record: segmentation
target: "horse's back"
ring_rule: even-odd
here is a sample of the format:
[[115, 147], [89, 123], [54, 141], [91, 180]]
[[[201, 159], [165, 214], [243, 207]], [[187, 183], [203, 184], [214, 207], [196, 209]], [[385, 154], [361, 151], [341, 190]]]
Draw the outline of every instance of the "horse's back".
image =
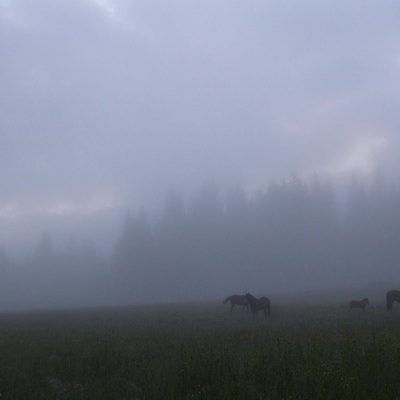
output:
[[270, 299], [268, 297], [264, 296], [259, 299], [259, 300], [268, 305], [270, 304]]
[[242, 295], [232, 295], [231, 297], [232, 301], [236, 302], [238, 304], [244, 304], [246, 300], [246, 297]]
[[391, 290], [387, 292], [386, 297], [389, 298], [393, 298], [397, 299], [398, 297], [400, 300], [400, 290]]
[[368, 298], [364, 298], [361, 300], [351, 300], [348, 304], [349, 311], [353, 308], [362, 308], [364, 311], [366, 306], [366, 305], [370, 305], [369, 300]]

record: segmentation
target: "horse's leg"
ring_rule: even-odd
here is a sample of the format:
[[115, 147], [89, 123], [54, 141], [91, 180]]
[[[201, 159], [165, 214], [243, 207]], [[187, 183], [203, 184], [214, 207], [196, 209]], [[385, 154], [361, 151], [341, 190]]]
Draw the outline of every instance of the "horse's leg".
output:
[[232, 314], [233, 310], [234, 304], [235, 303], [231, 302], [231, 306], [230, 311]]

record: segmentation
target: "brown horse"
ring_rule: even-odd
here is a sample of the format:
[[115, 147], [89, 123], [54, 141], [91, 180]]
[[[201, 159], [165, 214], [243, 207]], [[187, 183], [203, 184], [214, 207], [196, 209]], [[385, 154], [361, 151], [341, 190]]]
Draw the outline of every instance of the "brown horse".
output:
[[248, 292], [245, 296], [247, 300], [247, 301], [250, 305], [250, 308], [252, 312], [254, 318], [256, 318], [258, 310], [263, 310], [265, 316], [270, 315], [271, 311], [270, 310], [270, 300], [266, 297], [265, 296], [257, 299], [249, 293]]
[[368, 297], [363, 299], [359, 301], [355, 300], [353, 300], [349, 302], [349, 306], [348, 311], [351, 311], [352, 308], [360, 308], [364, 310], [362, 311], [365, 311], [366, 305], [370, 305]]
[[246, 308], [248, 312], [248, 303], [245, 295], [231, 295], [223, 301], [223, 304], [225, 304], [229, 301], [231, 305], [230, 312], [232, 312], [235, 305], [241, 305], [242, 307], [242, 311]]
[[386, 297], [387, 311], [391, 311], [393, 303], [394, 301], [400, 302], [400, 290], [391, 290], [387, 292]]

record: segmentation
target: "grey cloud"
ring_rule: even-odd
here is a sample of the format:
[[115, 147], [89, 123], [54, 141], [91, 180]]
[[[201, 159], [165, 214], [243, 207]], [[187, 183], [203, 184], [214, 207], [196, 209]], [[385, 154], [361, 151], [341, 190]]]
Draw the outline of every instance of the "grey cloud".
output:
[[0, 65], [0, 80], [4, 89], [0, 95], [1, 167], [0, 175], [4, 188], [0, 201], [43, 201], [47, 199], [69, 200], [92, 195], [97, 191], [112, 191], [130, 201], [143, 202], [173, 186], [180, 190], [191, 190], [207, 179], [264, 185], [271, 179], [284, 176], [294, 169], [299, 172], [319, 170], [339, 157], [356, 136], [374, 134], [389, 139], [391, 156], [386, 158], [391, 170], [396, 169], [398, 117], [399, 56], [398, 19], [400, 8], [396, 3], [378, 4], [366, 2], [323, 4], [319, 2], [145, 2], [108, 2], [116, 9], [114, 14], [90, 1], [68, 2], [9, 2], [13, 17], [3, 9], [0, 19], [2, 58]]

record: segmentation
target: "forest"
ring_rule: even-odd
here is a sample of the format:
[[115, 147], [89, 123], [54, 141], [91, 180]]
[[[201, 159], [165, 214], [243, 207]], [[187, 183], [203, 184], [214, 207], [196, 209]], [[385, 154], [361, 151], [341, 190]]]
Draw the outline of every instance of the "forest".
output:
[[50, 232], [45, 231], [34, 251], [21, 262], [12, 259], [3, 247], [0, 254], [1, 291], [0, 298], [3, 308], [52, 307], [130, 303], [151, 303], [219, 299], [235, 292], [240, 293], [270, 294], [355, 287], [377, 283], [397, 284], [400, 255], [400, 191], [397, 185], [390, 184], [378, 173], [374, 178], [366, 181], [354, 177], [344, 190], [339, 190], [327, 179], [314, 178], [307, 182], [295, 176], [280, 182], [272, 182], [264, 189], [250, 195], [239, 185], [223, 193], [216, 184], [206, 184], [186, 202], [178, 192], [172, 190], [166, 195], [162, 211], [157, 215], [150, 215], [145, 208], [128, 212], [123, 220], [119, 237], [114, 238], [115, 244], [112, 254], [104, 254], [99, 247], [89, 241], [77, 242], [72, 238], [62, 249], [54, 246]]

